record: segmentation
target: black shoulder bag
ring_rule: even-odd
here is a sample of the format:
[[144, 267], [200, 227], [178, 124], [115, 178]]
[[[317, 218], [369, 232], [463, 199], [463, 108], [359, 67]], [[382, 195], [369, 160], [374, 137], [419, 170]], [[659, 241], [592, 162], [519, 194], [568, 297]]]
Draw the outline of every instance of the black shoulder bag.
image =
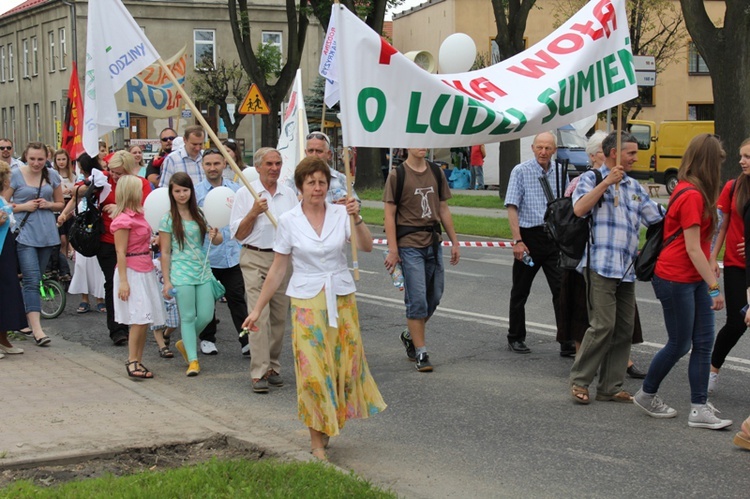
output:
[[75, 217], [68, 233], [68, 238], [70, 243], [77, 252], [86, 257], [92, 257], [96, 255], [100, 247], [100, 238], [104, 230], [104, 226], [101, 212], [98, 207], [96, 201], [96, 187], [92, 182], [83, 197], [86, 201], [86, 209], [80, 212], [78, 210], [78, 189], [76, 189], [75, 204]]

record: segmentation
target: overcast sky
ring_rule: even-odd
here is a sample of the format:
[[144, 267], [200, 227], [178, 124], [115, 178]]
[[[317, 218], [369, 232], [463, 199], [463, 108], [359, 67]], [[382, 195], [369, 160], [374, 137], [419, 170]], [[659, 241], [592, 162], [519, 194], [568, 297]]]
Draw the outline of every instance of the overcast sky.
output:
[[407, 0], [403, 3], [404, 4], [393, 10], [393, 13], [398, 13], [404, 10], [406, 10], [422, 3], [425, 3], [429, 0]]

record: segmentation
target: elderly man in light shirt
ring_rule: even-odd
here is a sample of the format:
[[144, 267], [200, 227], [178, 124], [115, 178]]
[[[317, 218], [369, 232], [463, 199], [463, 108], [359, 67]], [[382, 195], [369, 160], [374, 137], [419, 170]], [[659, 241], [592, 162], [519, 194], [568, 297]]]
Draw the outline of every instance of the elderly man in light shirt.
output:
[[[296, 192], [278, 181], [282, 165], [281, 155], [276, 149], [265, 147], [255, 152], [254, 163], [260, 178], [250, 183], [260, 198], [257, 203], [246, 187], [240, 188], [236, 194], [230, 219], [230, 229], [233, 237], [241, 243], [240, 264], [244, 280], [248, 307], [252, 307], [257, 301], [263, 284], [274, 258], [273, 247], [276, 229], [264, 212], [269, 211], [277, 220], [283, 214], [298, 204]], [[268, 305], [264, 309], [257, 323], [260, 330], [249, 333], [252, 387], [254, 393], [268, 393], [269, 386], [282, 387], [280, 357], [287, 313], [290, 301], [285, 293], [291, 272], [287, 272], [285, 278]]]

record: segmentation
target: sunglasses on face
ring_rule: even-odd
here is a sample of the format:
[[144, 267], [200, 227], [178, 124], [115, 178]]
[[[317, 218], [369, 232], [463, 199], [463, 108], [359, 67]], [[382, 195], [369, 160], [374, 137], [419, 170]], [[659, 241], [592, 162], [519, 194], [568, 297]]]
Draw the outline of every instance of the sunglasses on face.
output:
[[0, 146], [0, 150], [4, 150], [8, 151], [12, 150], [12, 146]]
[[316, 139], [319, 140], [323, 140], [330, 145], [330, 141], [329, 137], [325, 134], [321, 132], [313, 132], [309, 134], [308, 134], [306, 138], [306, 140]]
[[205, 150], [204, 149], [203, 156], [205, 156], [211, 154], [217, 154], [222, 155], [220, 150], [217, 148], [210, 148]]
[[162, 136], [161, 141], [165, 142], [170, 141], [174, 141], [176, 138], [176, 136], [169, 136], [167, 137], [163, 137]]

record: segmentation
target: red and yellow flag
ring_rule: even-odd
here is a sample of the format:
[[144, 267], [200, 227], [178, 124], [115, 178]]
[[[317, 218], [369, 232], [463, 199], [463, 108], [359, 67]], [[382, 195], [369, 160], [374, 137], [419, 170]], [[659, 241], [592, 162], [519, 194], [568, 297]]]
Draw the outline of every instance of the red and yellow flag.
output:
[[76, 63], [73, 61], [65, 112], [65, 118], [62, 133], [61, 148], [66, 150], [72, 159], [76, 159], [84, 150], [83, 145], [83, 105], [78, 76]]

